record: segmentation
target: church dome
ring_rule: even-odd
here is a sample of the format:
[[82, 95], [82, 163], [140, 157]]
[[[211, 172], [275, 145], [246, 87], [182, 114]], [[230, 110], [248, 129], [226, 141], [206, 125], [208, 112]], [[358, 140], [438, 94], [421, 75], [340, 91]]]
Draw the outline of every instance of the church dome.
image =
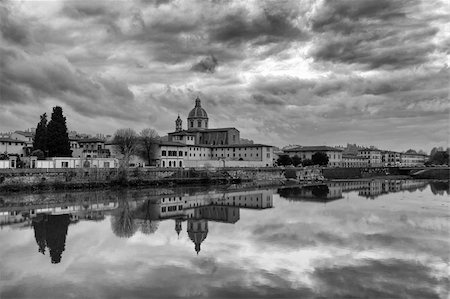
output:
[[199, 220], [188, 220], [188, 230], [187, 228], [188, 235], [191, 240], [195, 245], [195, 250], [198, 254], [199, 253], [201, 249], [200, 247], [202, 242], [206, 239], [208, 232], [208, 225], [207, 220], [203, 219]]
[[201, 101], [198, 97], [196, 100], [195, 107], [190, 111], [188, 115], [188, 119], [195, 118], [200, 118], [207, 119], [208, 117], [208, 116], [205, 110], [201, 106]]

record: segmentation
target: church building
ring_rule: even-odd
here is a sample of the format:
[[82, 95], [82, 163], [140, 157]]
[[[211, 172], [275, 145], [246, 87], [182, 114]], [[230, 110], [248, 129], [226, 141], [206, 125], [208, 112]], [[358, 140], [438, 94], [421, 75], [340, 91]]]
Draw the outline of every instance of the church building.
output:
[[218, 167], [269, 167], [273, 166], [273, 151], [272, 146], [260, 144], [241, 144], [240, 135], [239, 130], [233, 127], [217, 128], [209, 128], [209, 118], [207, 113], [201, 104], [201, 100], [197, 97], [195, 101], [195, 106], [189, 113], [187, 119], [187, 129], [183, 129], [183, 122], [179, 115], [175, 121], [175, 131], [168, 134], [168, 141], [164, 141], [160, 143], [160, 153], [158, 161], [158, 167], [203, 167], [207, 166]]
[[195, 101], [195, 107], [189, 112], [187, 120], [187, 130], [183, 130], [182, 125], [182, 121], [179, 115], [175, 123], [175, 132], [169, 133], [169, 141], [176, 141], [188, 144], [203, 145], [221, 145], [240, 144], [240, 131], [233, 127], [208, 129], [208, 125], [209, 119], [206, 111], [201, 105], [201, 101], [198, 97]]

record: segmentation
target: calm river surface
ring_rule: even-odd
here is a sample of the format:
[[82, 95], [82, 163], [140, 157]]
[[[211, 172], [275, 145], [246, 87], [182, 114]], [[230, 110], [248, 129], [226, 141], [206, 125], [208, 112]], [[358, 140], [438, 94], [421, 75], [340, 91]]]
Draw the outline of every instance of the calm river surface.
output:
[[0, 195], [0, 298], [176, 298], [180, 297], [237, 298], [448, 298], [450, 265], [450, 216], [449, 183], [406, 180], [339, 181], [312, 187], [283, 187], [272, 189], [244, 189], [234, 186], [218, 189], [155, 189], [42, 194], [38, 195]]

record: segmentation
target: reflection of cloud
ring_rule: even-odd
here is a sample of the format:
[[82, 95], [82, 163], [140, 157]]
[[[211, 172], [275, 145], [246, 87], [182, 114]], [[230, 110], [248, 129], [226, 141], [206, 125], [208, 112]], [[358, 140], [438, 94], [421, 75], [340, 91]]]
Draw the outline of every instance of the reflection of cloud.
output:
[[[7, 228], [0, 231], [1, 246], [0, 252], [3, 277], [2, 296], [18, 298], [27, 297], [32, 289], [34, 297], [65, 297], [68, 293], [83, 297], [147, 297], [151, 294], [158, 298], [200, 297], [215, 298], [233, 297], [242, 298], [254, 297], [271, 298], [332, 298], [365, 297], [444, 298], [448, 291], [448, 209], [442, 208], [442, 204], [448, 205], [447, 199], [439, 196], [433, 197], [431, 189], [427, 188], [421, 192], [393, 193], [373, 201], [362, 200], [353, 191], [344, 199], [325, 204], [312, 202], [291, 202], [275, 196], [273, 209], [256, 211], [249, 209], [241, 209], [239, 222], [231, 224], [209, 221], [208, 239], [202, 246], [202, 255], [196, 256], [192, 249], [192, 242], [185, 233], [179, 239], [174, 229], [174, 220], [160, 221], [158, 230], [150, 237], [138, 234], [129, 239], [116, 238], [112, 232], [109, 218], [99, 222], [81, 221], [70, 227], [64, 257], [58, 265], [50, 265], [47, 258], [38, 253], [33, 230], [15, 231]], [[121, 213], [128, 207], [136, 206], [143, 220], [150, 205], [132, 202], [119, 202]], [[125, 200], [133, 194], [120, 196]]]
[[[389, 260], [367, 260], [360, 264], [332, 267], [324, 267], [316, 268], [310, 277], [317, 283], [317, 292], [325, 297], [343, 298], [440, 298], [450, 291], [448, 288], [450, 281], [447, 277], [438, 278], [434, 275], [433, 270], [427, 266], [417, 262], [393, 259]], [[447, 289], [438, 290], [437, 285], [447, 286]]]

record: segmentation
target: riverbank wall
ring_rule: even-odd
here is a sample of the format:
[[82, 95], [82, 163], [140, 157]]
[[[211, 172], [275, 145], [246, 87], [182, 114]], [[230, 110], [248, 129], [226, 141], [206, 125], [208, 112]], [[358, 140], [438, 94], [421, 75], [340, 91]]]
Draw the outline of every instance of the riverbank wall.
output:
[[75, 169], [0, 169], [0, 192], [34, 191], [84, 189], [96, 189], [120, 186], [164, 186], [187, 185], [212, 185], [245, 182], [257, 186], [266, 186], [283, 184], [289, 179], [300, 181], [311, 181], [346, 179], [383, 178], [394, 178], [399, 177], [406, 178], [449, 179], [449, 168], [435, 169], [413, 169], [389, 167], [367, 168], [321, 168], [315, 167], [293, 168], [266, 167], [262, 168], [245, 168], [185, 169], [151, 168], [129, 168], [125, 180], [118, 169], [81, 168]]
[[65, 189], [93, 189], [120, 186], [162, 186], [185, 185], [200, 184], [204, 185], [213, 184], [219, 184], [241, 182], [258, 182], [258, 185], [267, 185], [284, 180], [284, 169], [276, 168], [245, 168], [199, 169], [178, 169], [156, 168], [129, 168], [125, 177], [116, 169], [79, 168], [81, 169], [6, 169], [0, 170], [0, 192], [10, 192]]

